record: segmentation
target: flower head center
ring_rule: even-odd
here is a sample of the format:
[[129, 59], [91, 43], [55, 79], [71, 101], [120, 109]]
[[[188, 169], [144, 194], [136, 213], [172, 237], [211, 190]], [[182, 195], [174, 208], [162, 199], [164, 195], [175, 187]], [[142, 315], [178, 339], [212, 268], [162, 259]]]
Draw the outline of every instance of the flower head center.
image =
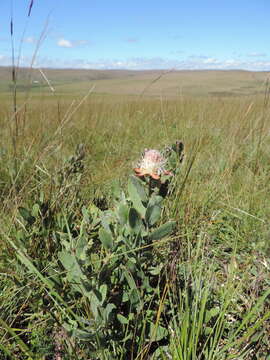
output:
[[164, 167], [166, 163], [166, 160], [158, 150], [150, 149], [151, 150], [146, 150], [142, 159], [139, 165], [139, 167], [143, 173], [148, 174], [154, 174], [161, 175], [164, 171]]

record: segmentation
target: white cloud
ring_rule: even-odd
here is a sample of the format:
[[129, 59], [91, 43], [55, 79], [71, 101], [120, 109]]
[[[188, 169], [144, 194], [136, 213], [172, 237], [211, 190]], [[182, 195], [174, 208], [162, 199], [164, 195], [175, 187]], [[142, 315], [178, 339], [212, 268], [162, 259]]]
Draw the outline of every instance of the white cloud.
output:
[[33, 37], [28, 37], [24, 39], [24, 42], [27, 43], [32, 44], [36, 43], [36, 39]]
[[247, 56], [252, 57], [265, 57], [268, 55], [265, 53], [257, 52], [254, 52], [247, 54]]
[[[144, 57], [109, 59], [99, 59], [95, 61], [89, 61], [82, 59], [70, 59], [46, 57], [37, 57], [34, 67], [67, 68], [96, 69], [122, 69], [139, 70], [144, 69], [148, 70], [155, 69], [195, 70], [210, 69], [224, 70], [237, 69], [256, 71], [270, 71], [270, 59], [261, 60], [259, 61], [255, 60], [231, 59], [221, 60], [221, 59], [209, 57], [205, 58], [204, 57], [192, 58], [188, 57], [182, 60], [159, 57], [148, 58]], [[5, 66], [10, 65], [12, 62], [10, 56], [0, 54], [0, 65]], [[20, 60], [20, 66], [30, 66], [32, 57], [22, 56]]]
[[57, 44], [59, 47], [70, 48], [74, 47], [73, 43], [70, 41], [66, 39], [62, 38], [58, 40], [57, 43]]
[[80, 46], [87, 45], [88, 43], [88, 41], [84, 40], [71, 41], [63, 38], [61, 38], [57, 41], [57, 45], [60, 47], [68, 48], [72, 48]]
[[165, 69], [188, 70], [216, 69], [221, 70], [240, 69], [254, 71], [270, 71], [270, 61], [245, 61], [233, 59], [221, 60], [214, 58], [188, 58], [184, 60], [176, 60], [163, 58], [161, 57], [149, 58], [137, 57], [139, 58], [119, 59], [101, 59], [95, 62], [82, 60], [74, 61], [67, 66], [71, 67], [89, 69], [129, 69], [133, 70], [148, 69]]
[[207, 58], [203, 60], [202, 63], [204, 64], [215, 65], [219, 63], [219, 61], [217, 59], [213, 58]]

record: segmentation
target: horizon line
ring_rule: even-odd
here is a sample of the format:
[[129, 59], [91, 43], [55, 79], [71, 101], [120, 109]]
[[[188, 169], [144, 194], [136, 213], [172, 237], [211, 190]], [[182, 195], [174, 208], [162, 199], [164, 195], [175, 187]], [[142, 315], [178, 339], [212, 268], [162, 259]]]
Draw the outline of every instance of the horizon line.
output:
[[[231, 71], [254, 72], [270, 72], [270, 68], [269, 70], [251, 70], [240, 68], [223, 69], [217, 68], [211, 68], [213, 69], [206, 68], [196, 69], [198, 68], [191, 69], [193, 68], [187, 69], [182, 69], [170, 68], [172, 69], [164, 68], [160, 68], [150, 69], [144, 68], [140, 69], [120, 68], [106, 68], [102, 69], [98, 68], [89, 68], [65, 67], [35, 66], [15, 66], [15, 68], [20, 69], [31, 69], [36, 70], [40, 69], [57, 70], [67, 70], [90, 71], [123, 71], [138, 72], [142, 71], [143, 72], [148, 71], [152, 72], [157, 71], [163, 71], [168, 73], [173, 72], [196, 71], [196, 72], [203, 71], [216, 71], [223, 72], [221, 71], [227, 72]], [[13, 66], [11, 65], [0, 65], [0, 68], [11, 68], [12, 70]]]

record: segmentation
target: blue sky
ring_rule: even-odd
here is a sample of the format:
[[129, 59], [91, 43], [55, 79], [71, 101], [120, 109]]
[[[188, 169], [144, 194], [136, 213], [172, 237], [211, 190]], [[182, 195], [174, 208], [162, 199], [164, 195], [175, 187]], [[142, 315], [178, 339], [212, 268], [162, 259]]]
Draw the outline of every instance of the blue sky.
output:
[[[34, 0], [31, 15], [27, 17], [30, 0], [13, 0], [13, 15], [15, 52], [17, 56], [21, 47], [20, 63], [24, 66], [30, 65], [33, 58], [37, 67], [90, 68], [104, 69], [109, 68], [148, 69], [242, 69], [253, 70], [270, 70], [270, 21], [270, 0], [167, 0], [107, 1], [97, 0]], [[2, 0], [0, 6], [0, 65], [9, 65], [11, 61], [10, 18], [12, 0]], [[41, 36], [41, 44], [37, 45]]]

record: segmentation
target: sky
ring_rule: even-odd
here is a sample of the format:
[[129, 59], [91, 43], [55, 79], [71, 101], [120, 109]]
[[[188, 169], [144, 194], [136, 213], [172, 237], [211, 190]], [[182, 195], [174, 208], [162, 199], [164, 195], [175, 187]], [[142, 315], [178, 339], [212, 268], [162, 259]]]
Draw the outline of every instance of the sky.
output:
[[[18, 59], [21, 66], [64, 68], [107, 69], [219, 69], [270, 70], [270, 0], [139, 0], [133, 1], [120, 0], [0, 0], [0, 65], [10, 65], [12, 51], [10, 31], [11, 16], [13, 20], [13, 39], [15, 55]], [[32, 1], [30, 17], [29, 8]]]

